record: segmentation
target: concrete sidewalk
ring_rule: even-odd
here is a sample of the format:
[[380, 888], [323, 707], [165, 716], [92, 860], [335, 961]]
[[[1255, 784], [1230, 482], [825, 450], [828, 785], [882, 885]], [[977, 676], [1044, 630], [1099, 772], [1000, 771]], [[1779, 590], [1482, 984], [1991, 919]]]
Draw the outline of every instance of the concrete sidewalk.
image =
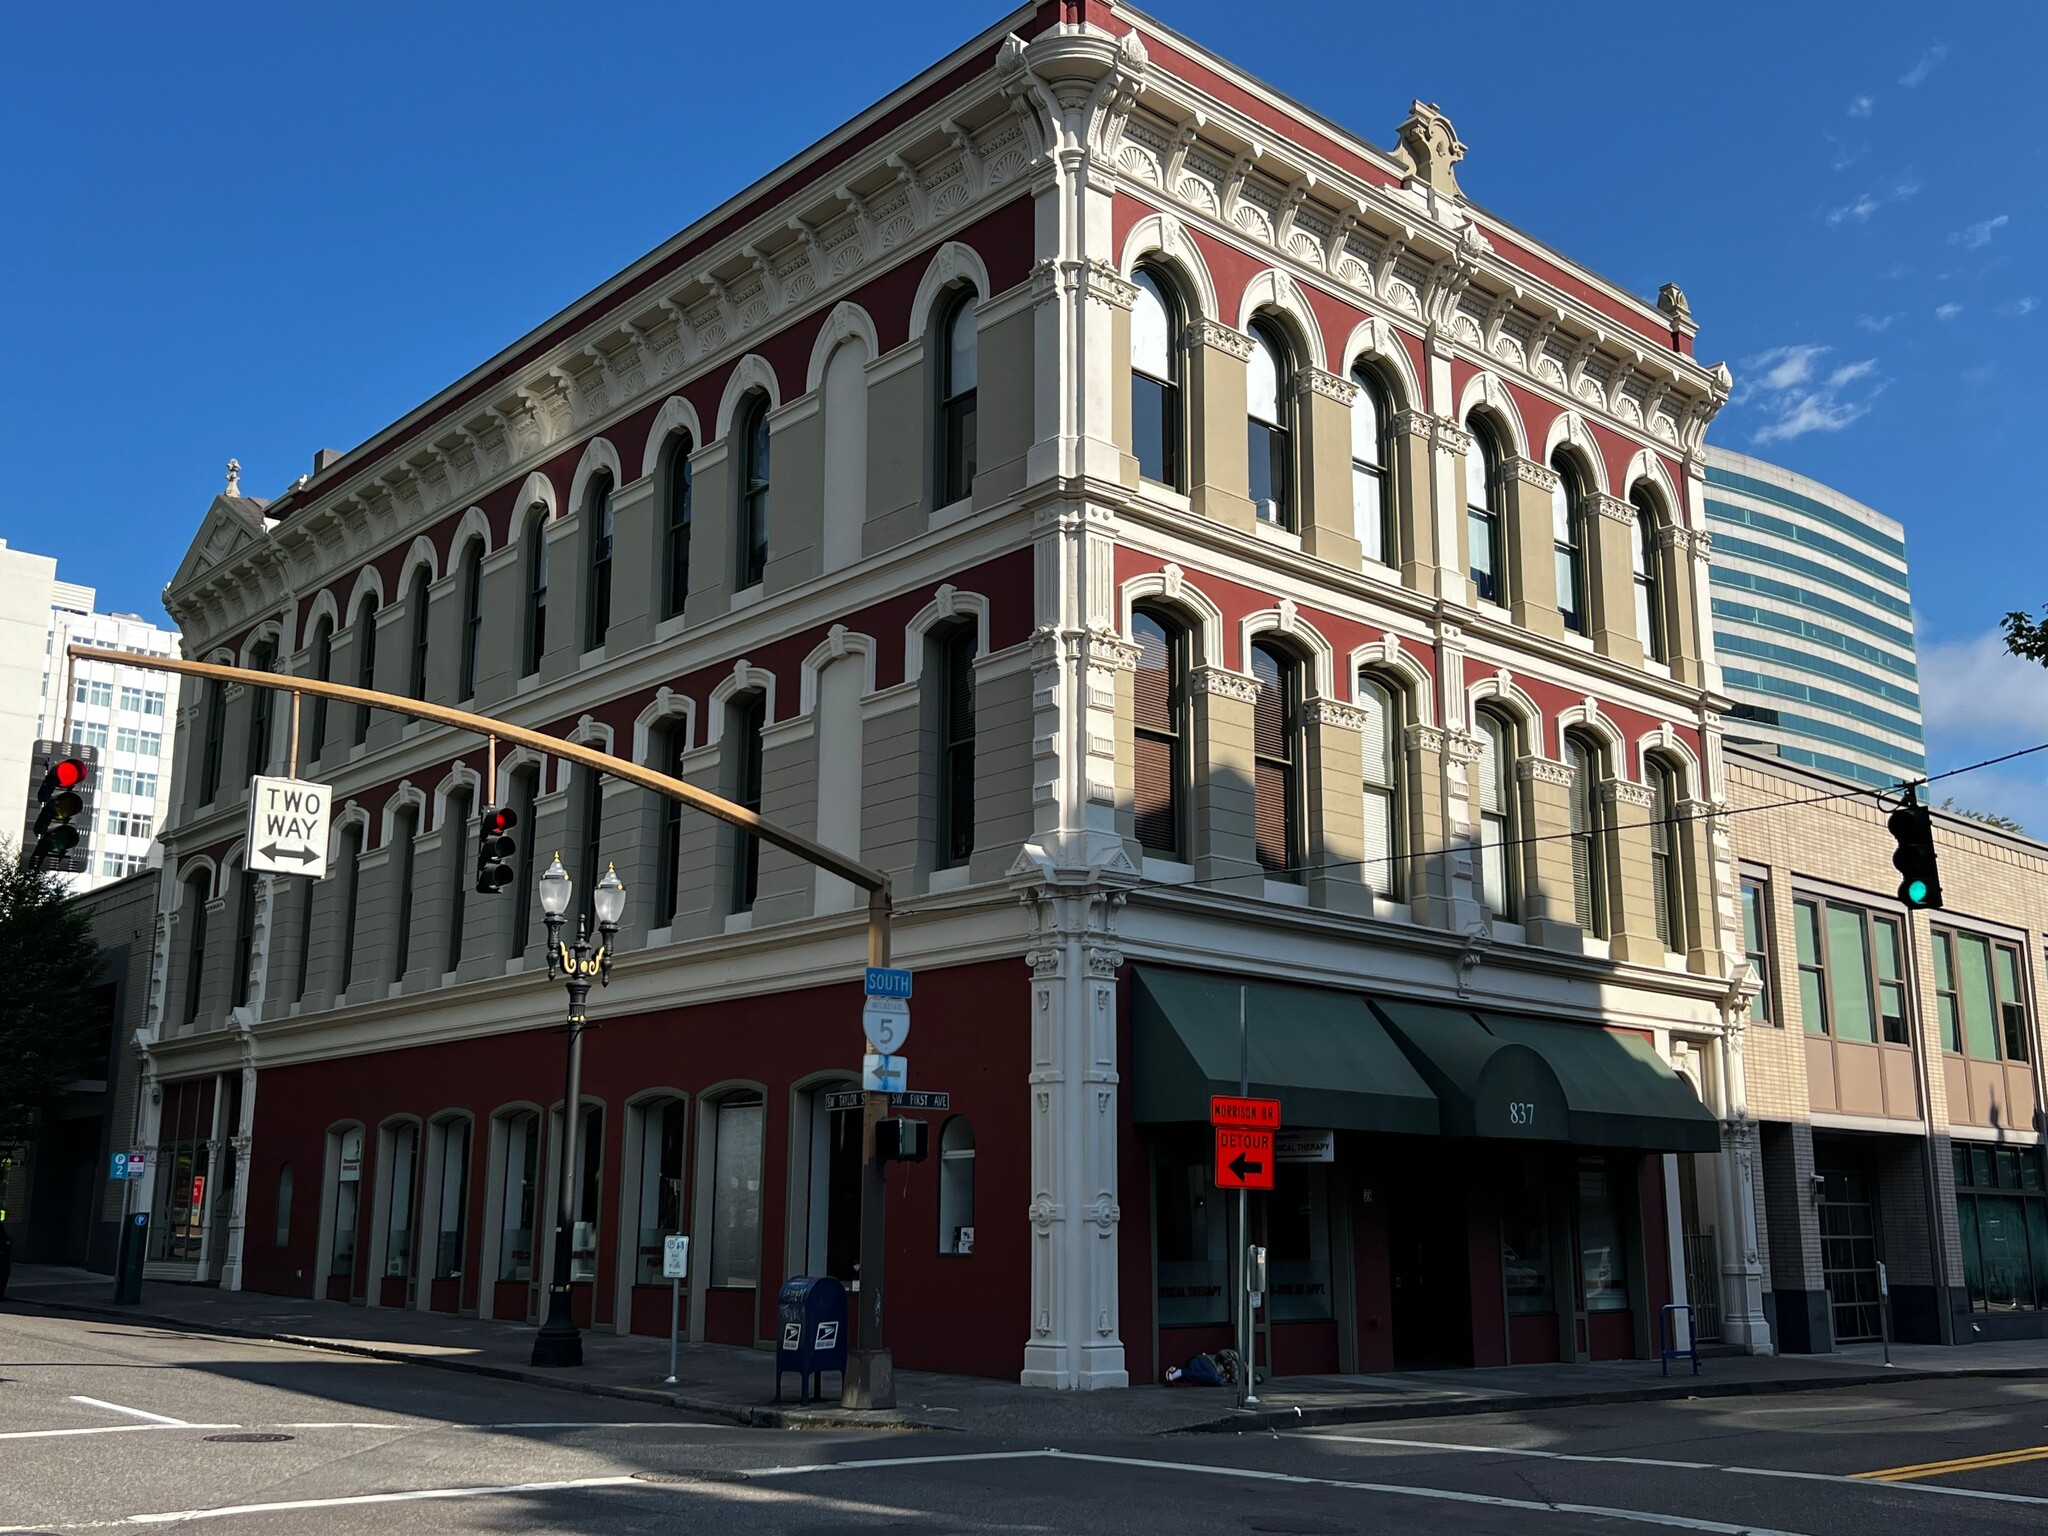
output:
[[114, 1307], [111, 1278], [75, 1269], [16, 1266], [5, 1309], [34, 1307], [217, 1335], [269, 1339], [645, 1403], [654, 1402], [758, 1427], [893, 1427], [960, 1431], [1037, 1446], [1080, 1437], [1247, 1431], [1674, 1398], [1761, 1394], [1870, 1385], [1912, 1376], [2048, 1376], [2048, 1341], [1954, 1347], [1895, 1346], [1889, 1370], [1874, 1346], [1823, 1356], [1712, 1358], [1694, 1378], [1680, 1361], [1665, 1379], [1654, 1360], [1282, 1379], [1263, 1384], [1259, 1410], [1238, 1410], [1230, 1390], [1141, 1386], [1122, 1392], [1054, 1393], [989, 1379], [916, 1371], [898, 1371], [899, 1409], [882, 1414], [840, 1410], [835, 1376], [825, 1378], [831, 1400], [799, 1408], [796, 1378], [785, 1378], [783, 1403], [774, 1401], [773, 1357], [764, 1351], [710, 1344], [682, 1345], [676, 1387], [665, 1386], [669, 1346], [662, 1340], [586, 1331], [584, 1367], [568, 1371], [535, 1370], [528, 1363], [532, 1326], [155, 1282], [145, 1284], [140, 1307]]

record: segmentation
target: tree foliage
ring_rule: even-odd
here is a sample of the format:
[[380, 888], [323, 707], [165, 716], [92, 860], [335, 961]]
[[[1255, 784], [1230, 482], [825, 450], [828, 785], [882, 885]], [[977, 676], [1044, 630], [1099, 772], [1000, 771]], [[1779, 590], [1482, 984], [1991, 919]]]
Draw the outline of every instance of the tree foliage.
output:
[[2022, 823], [2011, 817], [2001, 813], [1976, 810], [1959, 805], [1952, 796], [1944, 799], [1936, 809], [2004, 831], [2024, 835], [2025, 829]]
[[108, 1021], [96, 1015], [92, 994], [98, 979], [99, 953], [87, 915], [51, 874], [23, 866], [10, 848], [0, 844], [0, 983], [7, 991], [0, 1005], [0, 1146], [27, 1142], [65, 1085], [87, 1075], [103, 1051]]
[[2021, 611], [2008, 611], [2002, 622], [2007, 650], [2014, 656], [2048, 665], [2048, 609], [2044, 609], [2042, 618], [2036, 619]]

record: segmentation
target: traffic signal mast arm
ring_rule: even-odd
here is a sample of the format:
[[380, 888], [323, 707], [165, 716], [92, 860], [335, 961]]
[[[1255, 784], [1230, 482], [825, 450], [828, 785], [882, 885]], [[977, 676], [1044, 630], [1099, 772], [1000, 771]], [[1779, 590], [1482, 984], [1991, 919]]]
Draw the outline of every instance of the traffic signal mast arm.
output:
[[743, 830], [869, 892], [869, 964], [886, 966], [890, 961], [890, 875], [771, 822], [750, 809], [658, 771], [594, 748], [489, 717], [409, 697], [337, 683], [240, 667], [71, 644], [66, 652], [73, 661], [98, 661], [304, 695], [383, 709], [533, 749], [650, 789]]

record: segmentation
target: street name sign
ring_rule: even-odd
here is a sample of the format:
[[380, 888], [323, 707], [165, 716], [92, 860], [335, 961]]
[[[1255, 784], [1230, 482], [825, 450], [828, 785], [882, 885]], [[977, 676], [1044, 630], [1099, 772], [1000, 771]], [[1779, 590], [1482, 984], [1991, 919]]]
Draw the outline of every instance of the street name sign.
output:
[[866, 1053], [863, 1057], [863, 1091], [893, 1093], [907, 1088], [907, 1058], [877, 1053]]
[[1274, 1131], [1219, 1124], [1215, 1129], [1215, 1185], [1224, 1190], [1271, 1190], [1274, 1186]]
[[1212, 1095], [1211, 1108], [1211, 1125], [1277, 1130], [1281, 1123], [1281, 1105], [1278, 1099]]
[[865, 991], [867, 996], [909, 1000], [912, 995], [912, 972], [906, 969], [870, 966], [865, 970]]
[[330, 808], [329, 786], [308, 781], [257, 775], [252, 780], [247, 845], [246, 868], [253, 872], [300, 875], [320, 880], [327, 875]]
[[[891, 1109], [906, 1110], [946, 1111], [950, 1109], [950, 1091], [898, 1091], [887, 1095]], [[837, 1091], [825, 1095], [824, 1107], [828, 1114], [862, 1109], [866, 1095], [858, 1091]]]
[[880, 1053], [894, 1055], [900, 1052], [907, 1041], [910, 1025], [909, 1003], [903, 999], [884, 996], [869, 996], [863, 1011], [863, 1027], [867, 1043]]

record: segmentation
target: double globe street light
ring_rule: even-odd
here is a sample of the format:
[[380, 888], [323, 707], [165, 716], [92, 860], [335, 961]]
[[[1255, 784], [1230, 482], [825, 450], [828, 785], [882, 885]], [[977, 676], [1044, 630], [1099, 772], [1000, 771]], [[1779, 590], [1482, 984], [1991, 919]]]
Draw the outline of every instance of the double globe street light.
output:
[[599, 941], [593, 950], [584, 918], [579, 914], [576, 941], [572, 947], [560, 937], [574, 894], [574, 883], [557, 854], [539, 881], [539, 899], [548, 935], [547, 967], [550, 980], [564, 980], [569, 999], [564, 1127], [547, 1316], [535, 1339], [530, 1363], [537, 1367], [569, 1367], [583, 1364], [581, 1337], [571, 1309], [572, 1232], [577, 1169], [582, 1034], [587, 1026], [586, 1005], [592, 982], [608, 986], [612, 960], [612, 943], [625, 908], [626, 889], [611, 865], [595, 887], [592, 900]]

